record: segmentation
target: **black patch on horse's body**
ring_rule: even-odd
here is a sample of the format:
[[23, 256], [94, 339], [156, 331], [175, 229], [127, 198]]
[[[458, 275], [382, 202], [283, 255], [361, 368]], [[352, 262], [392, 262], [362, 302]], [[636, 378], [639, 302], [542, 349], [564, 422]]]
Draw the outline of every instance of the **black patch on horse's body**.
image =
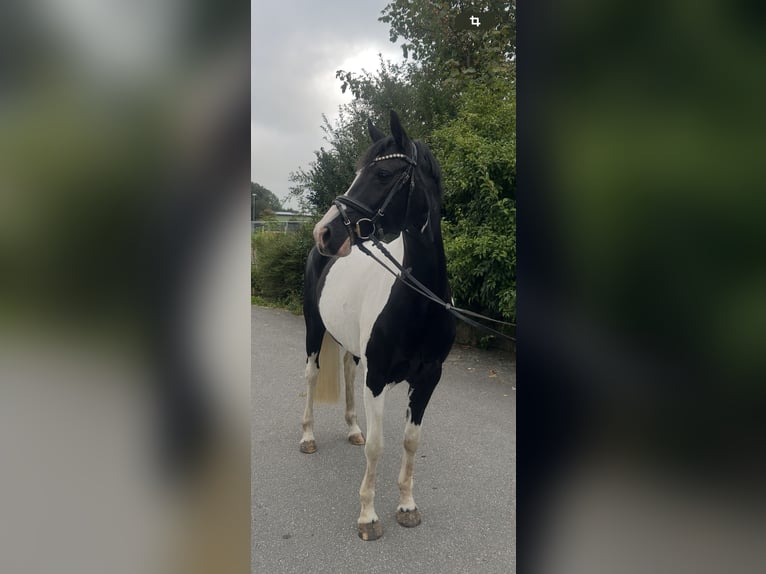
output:
[[[420, 424], [426, 406], [441, 374], [441, 365], [448, 354], [455, 337], [455, 319], [443, 307], [428, 300], [397, 280], [388, 301], [375, 322], [366, 350], [369, 375], [367, 385], [375, 396], [379, 395], [386, 384], [408, 380], [410, 387], [410, 406], [413, 424]], [[405, 232], [404, 267], [411, 267], [411, 272], [417, 279], [448, 301], [450, 297], [445, 268], [438, 263], [444, 264], [443, 249], [439, 258], [439, 247], [422, 242], [419, 236]]]
[[308, 255], [305, 272], [303, 308], [306, 327], [306, 346], [307, 360], [312, 354], [316, 354], [314, 359], [317, 367], [319, 366], [319, 356], [323, 338], [326, 328], [319, 312], [319, 296], [324, 285], [327, 272], [335, 260], [320, 254], [316, 247], [313, 247]]

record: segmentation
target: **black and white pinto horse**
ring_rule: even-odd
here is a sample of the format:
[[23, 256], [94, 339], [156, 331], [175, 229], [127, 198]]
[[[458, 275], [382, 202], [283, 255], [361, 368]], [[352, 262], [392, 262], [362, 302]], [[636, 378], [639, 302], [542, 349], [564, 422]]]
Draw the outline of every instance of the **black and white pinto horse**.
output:
[[[365, 541], [382, 537], [383, 529], [374, 507], [376, 468], [383, 449], [382, 422], [386, 389], [406, 379], [409, 385], [409, 404], [406, 414], [401, 468], [398, 479], [400, 495], [396, 515], [397, 523], [411, 528], [422, 521], [413, 497], [413, 468], [424, 412], [441, 375], [443, 363], [455, 339], [455, 320], [442, 306], [433, 303], [396, 278], [401, 274], [382, 253], [375, 238], [382, 232], [400, 234], [385, 246], [393, 257], [436, 295], [448, 301], [450, 297], [440, 222], [442, 195], [440, 168], [426, 144], [408, 138], [393, 110], [390, 117], [391, 136], [387, 136], [368, 120], [368, 129], [373, 143], [360, 161], [356, 177], [346, 193], [338, 198], [314, 229], [315, 246], [307, 259], [304, 298], [307, 358], [306, 376], [308, 389], [300, 451], [311, 454], [317, 450], [313, 429], [313, 403], [323, 392], [322, 387], [328, 383], [336, 401], [339, 394], [341, 363], [345, 381], [346, 413], [349, 442], [365, 446], [366, 469], [360, 490], [361, 511], [358, 520], [358, 534]], [[364, 381], [364, 402], [367, 425], [366, 443], [357, 422], [354, 404], [354, 377], [357, 363], [361, 365]]]

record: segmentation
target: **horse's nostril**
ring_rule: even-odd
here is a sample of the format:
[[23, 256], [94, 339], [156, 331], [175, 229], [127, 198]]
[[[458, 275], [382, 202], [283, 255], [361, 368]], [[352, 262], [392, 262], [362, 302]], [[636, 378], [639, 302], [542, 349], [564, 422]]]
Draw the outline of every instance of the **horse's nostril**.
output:
[[329, 242], [330, 238], [330, 231], [329, 227], [325, 226], [321, 233], [321, 239], [323, 244], [327, 244]]

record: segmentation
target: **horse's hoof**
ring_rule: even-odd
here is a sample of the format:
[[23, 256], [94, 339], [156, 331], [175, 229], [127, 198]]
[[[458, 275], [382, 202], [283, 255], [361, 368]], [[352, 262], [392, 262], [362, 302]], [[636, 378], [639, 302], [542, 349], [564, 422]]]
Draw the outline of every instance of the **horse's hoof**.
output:
[[307, 441], [302, 441], [300, 444], [300, 450], [302, 453], [309, 454], [315, 453], [317, 450], [316, 440], [309, 440]]
[[365, 524], [358, 523], [358, 534], [361, 539], [365, 541], [377, 540], [383, 536], [383, 529], [380, 520]]
[[348, 437], [348, 441], [353, 445], [355, 445], [360, 446], [365, 445], [365, 439], [362, 433], [356, 433]]
[[398, 523], [402, 526], [407, 527], [414, 527], [419, 525], [422, 520], [421, 515], [417, 508], [413, 510], [397, 510], [396, 515], [396, 519]]

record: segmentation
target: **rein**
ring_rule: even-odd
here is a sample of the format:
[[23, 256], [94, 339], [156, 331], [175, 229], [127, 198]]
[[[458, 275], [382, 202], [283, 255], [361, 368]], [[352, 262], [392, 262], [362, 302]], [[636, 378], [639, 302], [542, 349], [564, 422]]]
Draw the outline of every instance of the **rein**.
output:
[[468, 310], [456, 307], [445, 301], [414, 277], [409, 269], [402, 266], [389, 252], [382, 241], [374, 235], [369, 238], [373, 243], [394, 265], [402, 275], [398, 275], [361, 243], [356, 246], [365, 254], [372, 258], [399, 281], [424, 297], [441, 306], [458, 319], [474, 327], [483, 329], [493, 334], [515, 342], [515, 338], [480, 323], [466, 316], [468, 315], [496, 323], [505, 325], [514, 326], [515, 324], [490, 318]]
[[[468, 324], [509, 340], [516, 341], [515, 338], [471, 319], [467, 315], [500, 324], [512, 326], [515, 324], [490, 318], [468, 310], [455, 307], [441, 298], [413, 276], [410, 270], [405, 268], [392, 256], [378, 236], [383, 227], [379, 228], [379, 221], [385, 214], [385, 210], [393, 198], [408, 181], [410, 194], [414, 191], [415, 169], [417, 162], [417, 147], [412, 143], [413, 158], [399, 152], [376, 157], [362, 169], [368, 168], [380, 161], [391, 159], [404, 159], [409, 164], [406, 170], [393, 186], [377, 211], [346, 195], [338, 196], [334, 202], [341, 215], [352, 244], [356, 244], [360, 251], [371, 257], [398, 280], [422, 296], [441, 306], [458, 319]], [[369, 239], [399, 271], [399, 276], [368, 249], [362, 242]], [[353, 226], [347, 212], [349, 207], [367, 216], [359, 219]], [[430, 210], [424, 229], [430, 224]]]

